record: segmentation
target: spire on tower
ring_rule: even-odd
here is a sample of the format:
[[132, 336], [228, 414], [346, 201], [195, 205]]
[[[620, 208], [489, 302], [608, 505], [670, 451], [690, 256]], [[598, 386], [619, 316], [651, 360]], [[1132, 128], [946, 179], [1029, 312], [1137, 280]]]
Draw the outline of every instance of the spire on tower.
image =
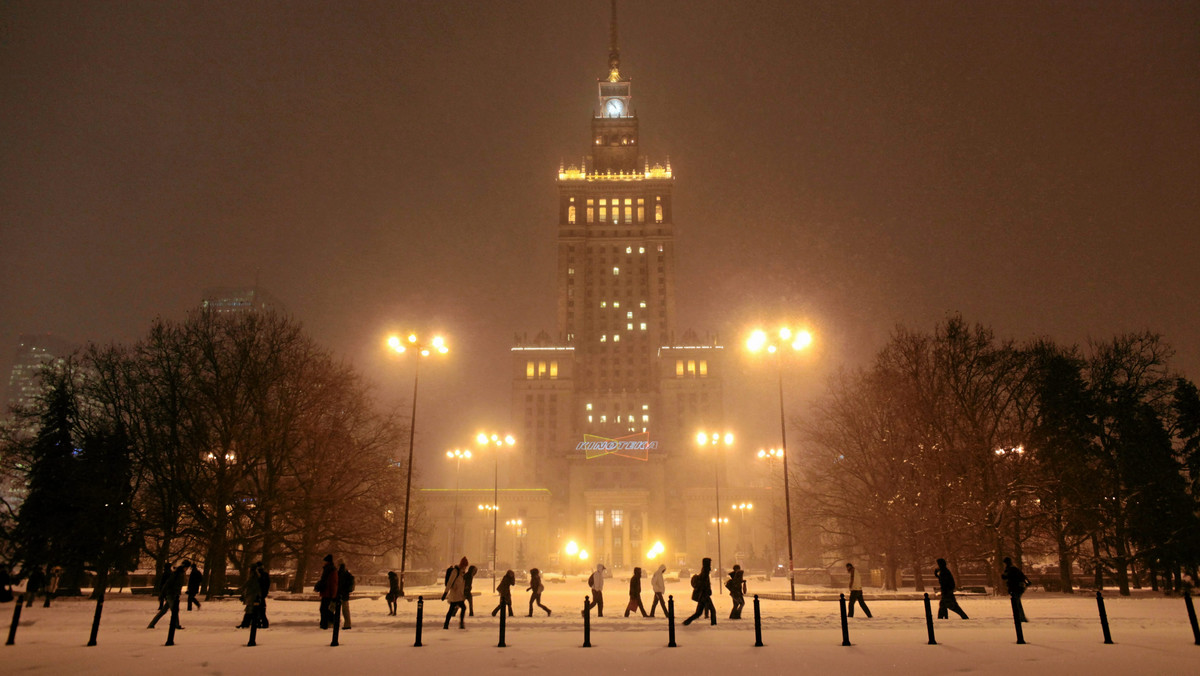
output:
[[619, 70], [619, 55], [617, 25], [617, 0], [612, 0], [611, 5], [610, 49], [609, 58], [609, 64], [610, 70], [609, 77], [609, 81], [616, 82], [620, 79]]

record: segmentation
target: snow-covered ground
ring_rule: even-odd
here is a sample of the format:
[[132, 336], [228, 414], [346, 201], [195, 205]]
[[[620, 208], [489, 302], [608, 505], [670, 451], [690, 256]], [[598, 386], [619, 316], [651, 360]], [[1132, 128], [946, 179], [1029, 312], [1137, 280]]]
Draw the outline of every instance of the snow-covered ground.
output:
[[[7, 674], [229, 674], [538, 673], [583, 676], [634, 673], [876, 674], [880, 672], [934, 674], [1200, 674], [1200, 646], [1194, 645], [1183, 599], [1144, 594], [1130, 598], [1105, 598], [1115, 645], [1104, 645], [1094, 595], [1026, 594], [1025, 645], [1017, 645], [1007, 598], [967, 597], [960, 601], [971, 618], [935, 621], [938, 645], [928, 645], [922, 603], [918, 597], [881, 601], [879, 589], [865, 592], [875, 618], [856, 617], [850, 620], [851, 647], [842, 647], [837, 600], [762, 601], [764, 647], [755, 648], [752, 604], [748, 602], [742, 621], [728, 621], [729, 596], [717, 596], [718, 625], [676, 626], [678, 648], [668, 648], [666, 619], [624, 618], [626, 580], [607, 580], [605, 617], [592, 617], [591, 649], [582, 648], [583, 628], [579, 611], [588, 589], [582, 579], [548, 585], [543, 600], [555, 613], [525, 618], [527, 593], [515, 594], [516, 616], [507, 622], [507, 648], [498, 648], [498, 619], [489, 615], [497, 600], [487, 579], [477, 582], [476, 617], [468, 617], [466, 630], [440, 628], [447, 604], [438, 600], [440, 589], [411, 589], [430, 598], [423, 628], [423, 647], [413, 647], [417, 603], [401, 600], [398, 617], [388, 617], [382, 589], [360, 589], [352, 603], [353, 629], [340, 633], [340, 647], [330, 647], [331, 632], [318, 629], [316, 603], [276, 593], [270, 599], [271, 629], [258, 632], [258, 646], [247, 648], [248, 631], [234, 628], [241, 620], [242, 606], [235, 600], [207, 602], [201, 611], [183, 612], [175, 646], [165, 647], [167, 619], [154, 630], [145, 628], [157, 605], [151, 597], [111, 593], [105, 603], [98, 647], [86, 647], [95, 603], [82, 599], [60, 599], [48, 610], [36, 604], [23, 610], [15, 645], [0, 649], [0, 672]], [[667, 591], [675, 596], [680, 621], [693, 609], [686, 583], [673, 583]], [[786, 594], [785, 580], [751, 582], [751, 593]], [[14, 607], [0, 603], [5, 635]], [[806, 594], [829, 595], [829, 589], [804, 588]], [[642, 596], [648, 607], [652, 593]]]

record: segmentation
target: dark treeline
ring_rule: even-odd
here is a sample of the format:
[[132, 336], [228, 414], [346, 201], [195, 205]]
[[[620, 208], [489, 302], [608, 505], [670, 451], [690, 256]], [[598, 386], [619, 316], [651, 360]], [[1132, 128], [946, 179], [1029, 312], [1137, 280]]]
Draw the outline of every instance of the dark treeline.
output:
[[799, 459], [803, 518], [819, 526], [824, 545], [843, 556], [867, 559], [885, 571], [885, 586], [896, 589], [903, 573], [913, 576], [917, 589], [923, 588], [938, 556], [967, 573], [985, 574], [996, 585], [1001, 558], [1051, 563], [1065, 592], [1080, 584], [1116, 584], [1125, 595], [1133, 585], [1177, 590], [1189, 576], [1194, 582], [1200, 557], [1200, 401], [1195, 384], [1169, 370], [1172, 350], [1154, 333], [1128, 334], [1081, 349], [1042, 340], [1021, 344], [997, 339], [990, 330], [953, 315], [931, 333], [898, 329], [869, 368], [840, 373], [804, 423], [807, 443]]
[[309, 569], [327, 552], [360, 557], [376, 556], [397, 547], [401, 535], [404, 465], [394, 457], [402, 431], [393, 416], [378, 413], [360, 376], [313, 342], [295, 321], [274, 313], [221, 314], [198, 311], [181, 322], [156, 320], [146, 336], [131, 346], [92, 346], [42, 375], [46, 393], [34, 410], [21, 412], [4, 437], [3, 460], [10, 481], [27, 481], [28, 494], [4, 530], [10, 555], [25, 566], [61, 565], [66, 587], [88, 569], [99, 575], [153, 565], [159, 573], [183, 557], [202, 562], [210, 595], [241, 582], [226, 579], [228, 566], [245, 572], [258, 559], [268, 567], [295, 566], [293, 589], [299, 589]]

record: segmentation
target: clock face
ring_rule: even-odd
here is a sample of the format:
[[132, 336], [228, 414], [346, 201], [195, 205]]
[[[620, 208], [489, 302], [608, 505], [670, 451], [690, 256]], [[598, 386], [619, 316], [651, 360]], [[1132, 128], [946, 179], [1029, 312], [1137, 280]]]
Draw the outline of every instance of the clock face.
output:
[[619, 99], [609, 99], [605, 105], [605, 114], [609, 117], [621, 117], [623, 110], [623, 102]]

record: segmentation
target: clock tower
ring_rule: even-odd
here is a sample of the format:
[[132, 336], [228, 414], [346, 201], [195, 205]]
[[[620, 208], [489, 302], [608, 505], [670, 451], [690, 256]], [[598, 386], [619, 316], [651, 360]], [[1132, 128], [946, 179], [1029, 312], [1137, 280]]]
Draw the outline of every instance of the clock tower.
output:
[[637, 171], [638, 145], [638, 121], [632, 107], [631, 94], [631, 82], [620, 75], [620, 62], [617, 38], [616, 7], [613, 2], [608, 77], [598, 80], [598, 96], [599, 112], [593, 116], [592, 128], [593, 142], [593, 169], [601, 173], [631, 174]]

